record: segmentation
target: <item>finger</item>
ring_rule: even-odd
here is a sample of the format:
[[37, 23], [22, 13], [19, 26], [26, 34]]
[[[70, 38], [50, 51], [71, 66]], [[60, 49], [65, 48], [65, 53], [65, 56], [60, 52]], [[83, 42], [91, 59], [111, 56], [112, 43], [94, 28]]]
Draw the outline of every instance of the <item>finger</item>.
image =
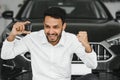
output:
[[20, 26], [18, 25], [15, 29], [18, 31], [20, 31]]
[[19, 28], [22, 33], [24, 25], [21, 24], [19, 27]]
[[20, 24], [16, 24], [15, 27], [16, 30], [19, 31], [23, 31], [23, 29], [24, 25]]
[[26, 34], [30, 34], [32, 32], [30, 31], [24, 31], [21, 33]]
[[79, 33], [86, 33], [86, 31], [79, 31]]
[[17, 34], [19, 34], [19, 35], [24, 33], [20, 32], [22, 31], [18, 31]]
[[26, 21], [22, 23], [25, 25], [26, 24], [32, 23], [30, 21]]
[[25, 25], [23, 25], [22, 29], [23, 27], [23, 32], [25, 29]]
[[81, 31], [78, 33], [82, 35], [83, 34], [87, 34], [87, 32], [85, 31]]
[[83, 35], [83, 33], [81, 32], [80, 33], [79, 32], [77, 36], [79, 37], [82, 37]]
[[25, 26], [24, 23], [19, 24], [20, 27], [20, 31], [24, 31], [25, 30]]
[[25, 30], [25, 24], [31, 23], [29, 22], [31, 21], [27, 21], [23, 22], [16, 22], [13, 27], [14, 27], [14, 29], [18, 30], [16, 31], [21, 31], [21, 32]]
[[77, 35], [78, 39], [80, 36], [78, 33]]

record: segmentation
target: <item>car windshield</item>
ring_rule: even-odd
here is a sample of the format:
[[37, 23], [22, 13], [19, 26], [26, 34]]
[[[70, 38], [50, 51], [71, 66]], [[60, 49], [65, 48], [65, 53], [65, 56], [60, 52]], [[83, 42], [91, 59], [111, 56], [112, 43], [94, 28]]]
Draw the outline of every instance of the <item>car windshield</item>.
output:
[[73, 18], [78, 19], [104, 19], [108, 17], [106, 16], [105, 12], [101, 6], [101, 5], [96, 2], [93, 3], [92, 1], [80, 0], [82, 1], [77, 1], [77, 2], [75, 1], [71, 2], [73, 1], [65, 2], [56, 2], [58, 1], [54, 2], [38, 1], [34, 2], [34, 3], [31, 10], [29, 14], [29, 18], [34, 19], [36, 19], [43, 18], [43, 14], [44, 10], [45, 10], [50, 7], [54, 6], [56, 7], [60, 7], [64, 9], [65, 9], [65, 10], [67, 14], [67, 19], [75, 19]]

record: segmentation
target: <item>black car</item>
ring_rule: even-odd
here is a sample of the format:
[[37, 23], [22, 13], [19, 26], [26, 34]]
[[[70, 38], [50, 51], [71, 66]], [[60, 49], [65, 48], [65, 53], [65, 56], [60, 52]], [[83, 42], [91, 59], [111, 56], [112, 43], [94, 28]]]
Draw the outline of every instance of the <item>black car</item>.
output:
[[[92, 73], [98, 76], [100, 80], [111, 80], [111, 79], [115, 80], [119, 80], [120, 78], [120, 22], [119, 24], [120, 16], [120, 11], [116, 12], [116, 18], [114, 19], [110, 12], [102, 2], [98, 0], [26, 0], [25, 2], [19, 11], [15, 18], [13, 18], [13, 11], [5, 11], [2, 16], [6, 19], [12, 19], [12, 22], [10, 23], [2, 34], [0, 38], [0, 46], [2, 47], [3, 42], [9, 34], [12, 28], [12, 25], [17, 21], [23, 21], [27, 20], [31, 21], [31, 25], [28, 26], [27, 29], [33, 32], [36, 31], [43, 29], [43, 13], [47, 8], [52, 7], [60, 7], [66, 10], [67, 14], [67, 20], [66, 18], [67, 26], [66, 31], [76, 34], [80, 31], [87, 31], [88, 33], [89, 42], [97, 54], [98, 67], [96, 69], [92, 70]], [[2, 79], [5, 80], [14, 80], [12, 79], [21, 80], [31, 80], [32, 72], [31, 74], [30, 57], [30, 53], [28, 52], [21, 55], [18, 55], [16, 58], [8, 60], [1, 60], [2, 63], [1, 66]], [[71, 63], [73, 67], [72, 70], [72, 80], [81, 75], [79, 71], [81, 67], [77, 67], [84, 63], [80, 60], [75, 54]], [[15, 38], [19, 40], [26, 35], [22, 35], [24, 34], [18, 36]], [[86, 70], [85, 66], [83, 69]]]

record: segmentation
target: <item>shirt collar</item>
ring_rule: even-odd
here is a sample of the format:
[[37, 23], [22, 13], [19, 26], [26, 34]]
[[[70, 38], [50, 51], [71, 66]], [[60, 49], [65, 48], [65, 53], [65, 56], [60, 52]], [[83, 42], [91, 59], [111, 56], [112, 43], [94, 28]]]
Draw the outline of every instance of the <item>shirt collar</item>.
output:
[[62, 31], [62, 32], [61, 38], [58, 44], [59, 45], [60, 45], [64, 46], [65, 44], [65, 31]]
[[[64, 46], [65, 42], [65, 31], [62, 31], [62, 33], [60, 41], [59, 40], [58, 44], [54, 45], [57, 46]], [[41, 44], [49, 44], [49, 43], [44, 32], [44, 30], [42, 30], [43, 37], [41, 42], [43, 43]]]
[[44, 30], [40, 31], [42, 32], [41, 36], [42, 34], [42, 39], [41, 43], [44, 44], [48, 44], [48, 42], [46, 36], [44, 32]]

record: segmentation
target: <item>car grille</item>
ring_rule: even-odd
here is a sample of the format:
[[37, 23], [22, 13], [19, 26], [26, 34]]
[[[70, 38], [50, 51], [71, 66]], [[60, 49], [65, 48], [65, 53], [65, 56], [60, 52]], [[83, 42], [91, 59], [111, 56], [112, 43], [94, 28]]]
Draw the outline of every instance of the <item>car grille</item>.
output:
[[[112, 56], [112, 53], [111, 55], [110, 50], [109, 52], [107, 48], [106, 48], [101, 44], [91, 44], [92, 49], [93, 48], [97, 55], [97, 61], [105, 61], [109, 60]], [[76, 55], [75, 53], [73, 56], [73, 61], [72, 59], [73, 63], [75, 61], [81, 61]]]

